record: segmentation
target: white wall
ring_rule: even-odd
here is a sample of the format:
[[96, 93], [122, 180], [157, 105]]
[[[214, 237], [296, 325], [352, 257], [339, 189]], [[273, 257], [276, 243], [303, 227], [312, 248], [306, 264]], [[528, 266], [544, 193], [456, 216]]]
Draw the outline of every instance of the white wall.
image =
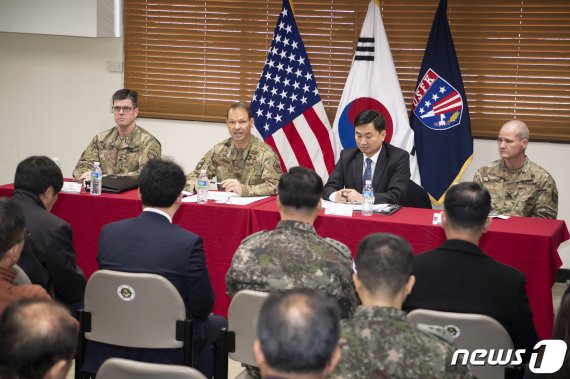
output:
[[[95, 134], [113, 126], [113, 118], [110, 112], [110, 97], [115, 90], [122, 87], [122, 74], [107, 72], [107, 61], [122, 61], [122, 40], [118, 38], [87, 38], [5, 33], [0, 34], [0, 183], [13, 183], [13, 173], [18, 162], [30, 155], [59, 156], [65, 176], [70, 177], [75, 164], [81, 153]], [[186, 171], [190, 171], [206, 151], [214, 144], [227, 136], [224, 124], [148, 119], [139, 119], [139, 124], [148, 130], [162, 142], [163, 155], [169, 155], [181, 164]], [[570, 176], [566, 165], [570, 163], [570, 144], [539, 143], [530, 141], [528, 152], [530, 157], [550, 172], [556, 180], [559, 191], [559, 218], [570, 224]], [[476, 140], [474, 159], [464, 178], [469, 181], [477, 167], [497, 158], [496, 141]], [[570, 242], [560, 251], [565, 267], [570, 268]]]

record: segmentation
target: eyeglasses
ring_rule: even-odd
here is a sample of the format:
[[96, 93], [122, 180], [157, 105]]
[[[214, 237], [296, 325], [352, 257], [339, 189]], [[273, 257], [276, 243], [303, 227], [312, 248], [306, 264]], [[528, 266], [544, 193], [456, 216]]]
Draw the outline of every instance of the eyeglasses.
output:
[[132, 107], [125, 107], [115, 106], [111, 108], [111, 109], [113, 113], [120, 113], [121, 111], [124, 113], [129, 113], [134, 109], [136, 108]]

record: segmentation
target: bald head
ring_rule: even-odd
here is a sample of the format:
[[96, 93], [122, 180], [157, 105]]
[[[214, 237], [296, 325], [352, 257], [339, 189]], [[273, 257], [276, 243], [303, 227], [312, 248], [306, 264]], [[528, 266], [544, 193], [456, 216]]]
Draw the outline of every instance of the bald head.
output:
[[11, 304], [5, 311], [0, 320], [0, 366], [4, 375], [8, 378], [44, 378], [46, 374], [55, 365], [69, 366], [75, 353], [77, 334], [77, 322], [72, 318], [67, 309], [51, 301], [39, 300], [27, 300]]
[[329, 367], [333, 354], [337, 348], [340, 335], [340, 310], [338, 304], [332, 299], [317, 291], [308, 289], [297, 289], [271, 294], [264, 303], [259, 314], [257, 324], [257, 336], [260, 349], [264, 356], [264, 360], [271, 369], [282, 373], [315, 374], [321, 373]]
[[515, 135], [521, 139], [524, 139], [528, 140], [529, 138], [529, 130], [527, 125], [525, 122], [518, 120], [512, 120], [507, 122], [501, 127], [501, 131], [506, 131], [511, 132]]

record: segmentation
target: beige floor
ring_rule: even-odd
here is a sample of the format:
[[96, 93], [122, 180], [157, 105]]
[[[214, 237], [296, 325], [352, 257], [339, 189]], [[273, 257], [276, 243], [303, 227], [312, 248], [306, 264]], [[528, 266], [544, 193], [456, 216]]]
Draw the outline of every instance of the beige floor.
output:
[[[562, 294], [563, 294], [568, 284], [560, 283], [555, 283], [552, 289], [553, 302], [554, 306], [555, 314], [558, 310], [559, 306]], [[228, 378], [235, 378], [243, 369], [240, 363], [229, 359], [228, 374]], [[72, 367], [69, 373], [65, 379], [74, 379], [74, 368]]]

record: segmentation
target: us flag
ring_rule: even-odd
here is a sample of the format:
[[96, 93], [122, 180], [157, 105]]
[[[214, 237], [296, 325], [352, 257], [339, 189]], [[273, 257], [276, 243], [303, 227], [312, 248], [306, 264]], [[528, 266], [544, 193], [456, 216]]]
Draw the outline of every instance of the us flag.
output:
[[272, 43], [257, 87], [251, 103], [256, 129], [266, 143], [273, 147], [279, 156], [282, 168], [285, 171], [292, 167], [301, 165], [317, 171], [325, 183], [334, 166], [334, 154], [331, 141], [331, 130], [304, 45], [300, 36], [289, 0], [284, 0], [274, 33]]

